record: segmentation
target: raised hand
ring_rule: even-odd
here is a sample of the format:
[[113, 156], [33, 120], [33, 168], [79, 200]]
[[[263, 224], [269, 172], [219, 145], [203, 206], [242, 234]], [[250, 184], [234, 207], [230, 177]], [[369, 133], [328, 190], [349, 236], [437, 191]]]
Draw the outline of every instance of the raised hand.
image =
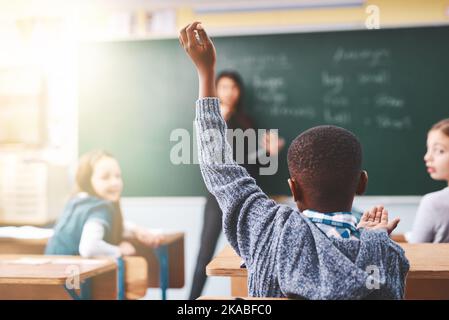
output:
[[179, 40], [181, 45], [196, 67], [199, 79], [199, 98], [210, 97], [216, 97], [215, 76], [216, 50], [212, 42], [199, 22], [195, 22], [185, 27], [180, 31]]
[[182, 46], [195, 65], [200, 74], [213, 72], [215, 67], [216, 57], [216, 51], [212, 42], [199, 22], [193, 22], [180, 30], [179, 40]]

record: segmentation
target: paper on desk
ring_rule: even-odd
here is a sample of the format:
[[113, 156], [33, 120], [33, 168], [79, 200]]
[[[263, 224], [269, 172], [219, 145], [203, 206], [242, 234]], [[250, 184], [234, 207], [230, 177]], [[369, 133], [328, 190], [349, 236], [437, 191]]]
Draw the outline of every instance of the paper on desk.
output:
[[19, 259], [13, 260], [2, 260], [2, 263], [5, 264], [12, 264], [31, 265], [40, 265], [47, 264], [51, 263], [51, 260], [46, 258], [30, 258], [24, 257]]
[[104, 263], [104, 260], [85, 259], [56, 259], [51, 261], [52, 264], [80, 264], [87, 265], [85, 264], [93, 265], [100, 264]]
[[50, 238], [54, 233], [53, 229], [33, 227], [34, 226], [26, 226], [16, 227], [10, 226], [12, 227], [0, 227], [0, 238], [6, 238], [29, 239], [43, 239]]
[[1, 260], [1, 263], [6, 264], [34, 265], [55, 264], [64, 264], [71, 265], [76, 264], [76, 265], [80, 264], [87, 265], [95, 265], [104, 263], [104, 260], [88, 259], [62, 259], [38, 258], [24, 257], [19, 259], [11, 260]]

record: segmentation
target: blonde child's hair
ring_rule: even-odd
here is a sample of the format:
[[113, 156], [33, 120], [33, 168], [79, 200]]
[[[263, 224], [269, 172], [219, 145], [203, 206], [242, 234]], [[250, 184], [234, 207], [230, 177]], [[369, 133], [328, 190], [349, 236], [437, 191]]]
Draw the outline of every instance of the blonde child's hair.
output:
[[76, 173], [75, 182], [75, 188], [74, 193], [77, 194], [81, 192], [84, 192], [92, 196], [98, 197], [92, 185], [91, 180], [94, 170], [96, 163], [100, 160], [106, 157], [110, 158], [114, 158], [111, 154], [106, 151], [102, 150], [93, 150], [82, 155], [79, 160]]
[[[84, 192], [91, 196], [100, 198], [93, 188], [91, 180], [97, 162], [104, 158], [109, 158], [116, 159], [113, 155], [104, 150], [93, 150], [82, 155], [79, 160], [75, 180], [75, 184], [74, 197], [80, 193]], [[123, 219], [120, 201], [112, 203], [115, 210], [113, 218], [112, 243], [115, 244], [121, 243], [123, 231]]]

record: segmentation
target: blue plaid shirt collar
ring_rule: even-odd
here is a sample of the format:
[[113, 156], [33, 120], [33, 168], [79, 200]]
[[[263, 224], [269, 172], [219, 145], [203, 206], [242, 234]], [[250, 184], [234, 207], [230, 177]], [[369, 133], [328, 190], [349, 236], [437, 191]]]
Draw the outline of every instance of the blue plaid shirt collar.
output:
[[334, 237], [348, 239], [359, 239], [360, 234], [357, 228], [357, 220], [355, 216], [350, 212], [344, 212], [322, 213], [307, 209], [302, 212], [302, 214], [314, 223], [326, 236], [330, 237]]

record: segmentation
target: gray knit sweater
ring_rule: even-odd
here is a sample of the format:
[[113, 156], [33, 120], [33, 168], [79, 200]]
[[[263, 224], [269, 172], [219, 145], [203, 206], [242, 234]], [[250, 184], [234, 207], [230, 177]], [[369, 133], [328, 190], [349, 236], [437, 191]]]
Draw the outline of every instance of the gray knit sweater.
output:
[[328, 238], [311, 222], [298, 211], [288, 206], [278, 204], [267, 197], [243, 167], [233, 161], [231, 148], [225, 137], [226, 125], [220, 113], [218, 98], [205, 98], [196, 101], [196, 125], [200, 167], [207, 188], [216, 198], [223, 213], [223, 228], [228, 241], [245, 262], [248, 270], [248, 283], [249, 295], [261, 297], [280, 297], [293, 296], [311, 299], [402, 299], [404, 294], [405, 278], [410, 267], [401, 247], [391, 240], [386, 231], [372, 231], [362, 230], [359, 240]]

